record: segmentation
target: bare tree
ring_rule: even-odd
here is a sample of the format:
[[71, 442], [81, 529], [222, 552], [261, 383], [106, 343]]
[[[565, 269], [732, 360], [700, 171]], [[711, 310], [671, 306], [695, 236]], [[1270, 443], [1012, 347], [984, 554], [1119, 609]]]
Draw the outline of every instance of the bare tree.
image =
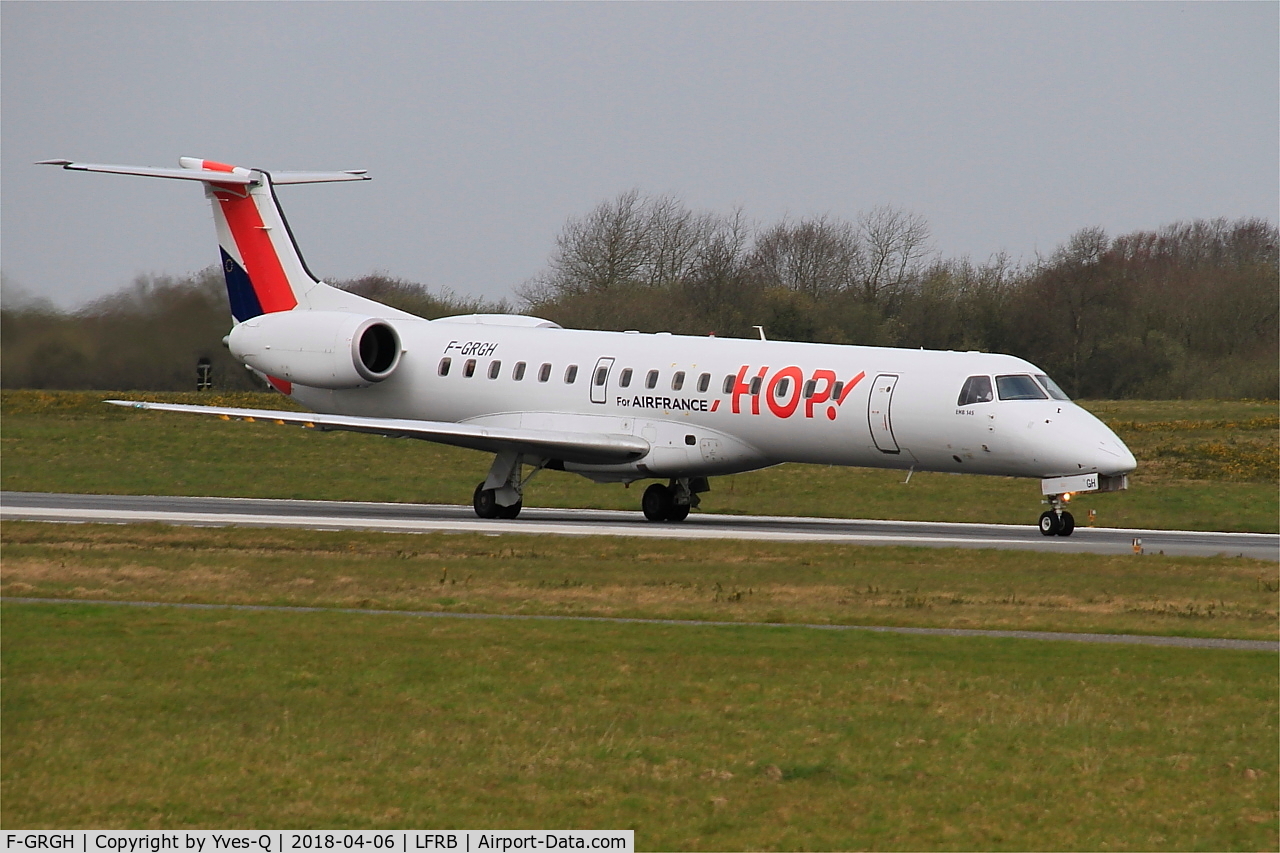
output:
[[651, 286], [678, 279], [687, 266], [697, 244], [698, 219], [676, 199], [664, 196], [655, 198], [643, 196], [638, 189], [631, 189], [597, 206], [583, 218], [571, 217], [555, 240], [555, 248], [546, 271], [520, 288], [520, 295], [534, 304], [574, 295], [609, 292], [622, 287]]
[[614, 200], [600, 204], [584, 217], [569, 219], [556, 239], [556, 245], [546, 273], [524, 288], [523, 296], [532, 301], [584, 293], [608, 291], [637, 281], [646, 259], [646, 203], [637, 188], [619, 194]]
[[857, 269], [862, 266], [861, 245], [855, 228], [849, 223], [824, 216], [792, 224], [783, 222], [757, 236], [750, 263], [766, 288], [789, 290], [815, 297], [828, 296], [845, 290], [853, 284]]
[[697, 263], [700, 248], [718, 228], [718, 218], [710, 213], [694, 213], [672, 196], [659, 196], [645, 201], [647, 217], [643, 236], [647, 285], [660, 286], [679, 282], [691, 276]]
[[858, 279], [865, 301], [872, 303], [879, 303], [897, 294], [913, 280], [918, 279], [932, 250], [930, 230], [923, 217], [889, 206], [878, 206], [858, 217], [859, 233], [862, 250]]

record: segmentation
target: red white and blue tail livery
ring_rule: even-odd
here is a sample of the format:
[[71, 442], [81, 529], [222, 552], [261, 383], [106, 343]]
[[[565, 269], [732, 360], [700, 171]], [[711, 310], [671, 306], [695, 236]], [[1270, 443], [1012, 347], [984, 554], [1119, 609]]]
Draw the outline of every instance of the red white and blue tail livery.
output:
[[473, 504], [481, 518], [514, 518], [532, 473], [545, 468], [577, 472], [599, 483], [660, 479], [644, 492], [642, 508], [650, 521], [682, 521], [710, 488], [709, 477], [793, 462], [1039, 478], [1049, 505], [1038, 522], [1044, 535], [1070, 535], [1075, 523], [1065, 506], [1073, 493], [1125, 489], [1135, 458], [1111, 429], [1076, 404], [1041, 370], [1024, 360], [1004, 355], [564, 329], [552, 322], [522, 315], [470, 315], [427, 320], [323, 284], [307, 269], [275, 195], [276, 185], [368, 179], [364, 172], [272, 172], [183, 157], [177, 169], [45, 161], [72, 170], [200, 181], [212, 205], [233, 323], [225, 340], [232, 354], [311, 412], [110, 401], [122, 405], [422, 439], [494, 453], [489, 475], [474, 489]]

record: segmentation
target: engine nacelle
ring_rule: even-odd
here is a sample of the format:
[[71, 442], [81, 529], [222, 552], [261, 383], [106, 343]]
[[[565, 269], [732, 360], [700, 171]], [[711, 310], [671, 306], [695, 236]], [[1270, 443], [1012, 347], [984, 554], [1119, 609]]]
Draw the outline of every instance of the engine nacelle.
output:
[[303, 385], [328, 389], [347, 389], [367, 386], [386, 379], [398, 366], [402, 352], [400, 337], [387, 320], [343, 312], [296, 310], [264, 314], [242, 322], [233, 329], [225, 341], [235, 358], [267, 375]]

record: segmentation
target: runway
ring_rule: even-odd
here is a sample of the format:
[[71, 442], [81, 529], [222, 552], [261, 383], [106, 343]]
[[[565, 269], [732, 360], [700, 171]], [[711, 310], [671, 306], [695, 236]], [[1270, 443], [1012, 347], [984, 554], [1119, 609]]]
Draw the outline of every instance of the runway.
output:
[[161, 523], [201, 526], [282, 527], [324, 530], [373, 530], [404, 533], [439, 532], [497, 534], [591, 535], [681, 539], [726, 539], [936, 547], [988, 548], [1072, 553], [1135, 554], [1135, 539], [1143, 553], [1189, 556], [1227, 555], [1280, 562], [1280, 536], [1273, 534], [1232, 533], [1078, 527], [1071, 537], [1043, 537], [1031, 522], [1025, 526], [729, 515], [694, 513], [684, 523], [649, 523], [640, 512], [526, 508], [516, 520], [481, 520], [469, 506], [232, 498], [53, 494], [22, 492], [0, 492], [0, 519], [68, 523]]

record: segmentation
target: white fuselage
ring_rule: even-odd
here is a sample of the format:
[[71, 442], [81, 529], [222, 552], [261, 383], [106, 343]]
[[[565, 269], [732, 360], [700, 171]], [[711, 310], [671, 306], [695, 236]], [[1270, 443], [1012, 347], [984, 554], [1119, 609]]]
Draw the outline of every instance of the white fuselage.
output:
[[422, 439], [495, 454], [488, 474], [473, 492], [473, 506], [480, 518], [515, 518], [521, 509], [525, 465], [574, 471], [600, 482], [671, 478], [647, 487], [641, 505], [649, 521], [683, 521], [708, 486], [705, 478], [794, 462], [1042, 478], [1041, 490], [1053, 508], [1040, 516], [1042, 534], [1070, 536], [1075, 520], [1062, 507], [1073, 493], [1124, 489], [1135, 458], [1108, 427], [1073, 403], [1033, 364], [1005, 355], [572, 330], [532, 317], [480, 314], [429, 321], [319, 282], [305, 267], [275, 196], [274, 184], [366, 181], [365, 172], [267, 172], [196, 158], [181, 158], [179, 169], [44, 160], [65, 169], [200, 182], [211, 205], [234, 326], [224, 340], [231, 354], [313, 412], [302, 417], [296, 412], [178, 404], [113, 402], [126, 405]]
[[1135, 468], [1134, 457], [1110, 429], [1085, 410], [1066, 399], [999, 399], [960, 405], [960, 392], [969, 376], [1042, 375], [1027, 361], [1007, 355], [528, 327], [401, 318], [393, 320], [403, 346], [402, 362], [388, 379], [363, 389], [329, 390], [293, 385], [292, 396], [302, 405], [321, 413], [452, 422], [503, 428], [634, 435], [649, 442], [649, 455], [624, 465], [564, 465], [597, 481], [630, 481], [648, 477], [694, 477], [736, 473], [785, 462], [798, 462], [1043, 478], [1092, 473], [1119, 475]]

